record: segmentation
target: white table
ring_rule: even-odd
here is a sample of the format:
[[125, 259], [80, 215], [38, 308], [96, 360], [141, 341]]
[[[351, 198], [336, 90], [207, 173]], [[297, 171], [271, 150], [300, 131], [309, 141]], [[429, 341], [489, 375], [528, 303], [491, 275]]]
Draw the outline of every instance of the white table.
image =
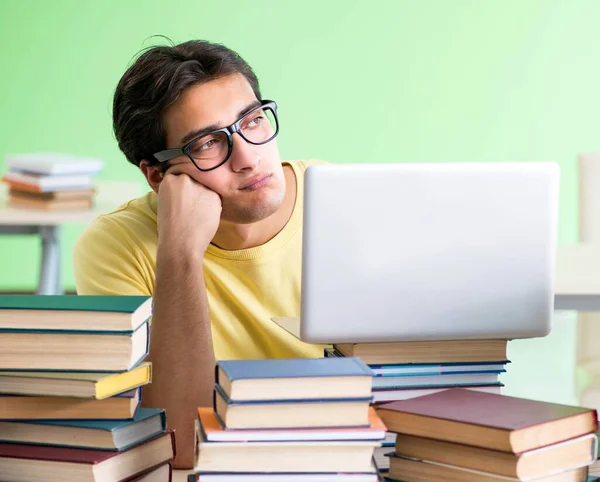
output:
[[64, 289], [62, 284], [61, 261], [61, 227], [68, 224], [79, 223], [88, 224], [102, 214], [112, 211], [120, 205], [141, 194], [140, 183], [133, 181], [99, 181], [94, 184], [96, 188], [95, 205], [92, 209], [67, 211], [45, 211], [10, 207], [7, 203], [8, 191], [6, 184], [0, 183], [0, 235], [17, 235], [28, 234], [40, 236], [41, 245], [41, 263], [36, 293], [45, 295], [64, 294]]
[[560, 245], [557, 251], [555, 289], [555, 310], [588, 311], [600, 311], [600, 245], [582, 244]]
[[35, 293], [44, 295], [63, 294], [61, 267], [61, 240], [60, 236], [61, 226], [73, 223], [89, 223], [101, 214], [106, 212], [115, 206], [100, 205], [88, 210], [56, 212], [50, 212], [26, 209], [20, 209], [8, 207], [5, 199], [0, 199], [0, 235], [21, 235], [26, 234], [39, 235], [41, 242], [41, 262], [38, 285]]

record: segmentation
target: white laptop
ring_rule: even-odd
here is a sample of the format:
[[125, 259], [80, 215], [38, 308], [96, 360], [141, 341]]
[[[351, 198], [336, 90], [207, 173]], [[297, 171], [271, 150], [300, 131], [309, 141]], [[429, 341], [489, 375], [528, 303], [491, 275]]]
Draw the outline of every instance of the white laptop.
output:
[[510, 339], [546, 336], [551, 329], [559, 191], [559, 169], [556, 163], [507, 163], [347, 164], [313, 165], [307, 169], [305, 177], [301, 311], [299, 319], [277, 318], [273, 320], [306, 342], [325, 343], [494, 338]]

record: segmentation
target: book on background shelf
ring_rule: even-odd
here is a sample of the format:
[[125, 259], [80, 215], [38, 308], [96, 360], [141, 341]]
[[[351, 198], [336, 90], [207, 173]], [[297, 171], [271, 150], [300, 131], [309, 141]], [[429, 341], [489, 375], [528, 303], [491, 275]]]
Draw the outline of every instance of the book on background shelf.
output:
[[346, 357], [358, 357], [365, 363], [369, 365], [378, 364], [433, 363], [466, 362], [495, 362], [507, 360], [507, 340], [483, 339], [479, 340], [445, 340], [423, 341], [409, 341], [382, 343], [335, 344], [334, 348], [342, 355]]
[[116, 452], [85, 449], [41, 446], [37, 445], [0, 444], [0, 474], [10, 480], [42, 480], [66, 481], [73, 480], [75, 473], [79, 482], [120, 482], [145, 473], [150, 470], [173, 460], [176, 454], [173, 432], [169, 431], [161, 435], [123, 451]]
[[166, 418], [164, 410], [140, 407], [132, 419], [104, 420], [40, 420], [8, 421], [0, 420], [0, 443], [12, 443], [82, 448], [86, 448], [98, 450], [121, 451], [141, 443], [166, 431]]
[[386, 428], [377, 415], [373, 407], [369, 407], [368, 419], [370, 424], [366, 427], [334, 428], [296, 428], [280, 430], [270, 428], [266, 429], [243, 430], [225, 429], [211, 408], [201, 406], [198, 410], [198, 419], [196, 425], [198, 437], [209, 442], [237, 442], [278, 441], [282, 442], [291, 441], [325, 441], [358, 440], [382, 440], [386, 435]]
[[225, 427], [233, 429], [284, 428], [296, 428], [329, 427], [333, 428], [348, 427], [365, 427], [369, 426], [368, 410], [372, 397], [340, 399], [303, 400], [231, 401], [217, 384], [214, 391], [214, 407], [217, 415]]
[[[409, 480], [411, 482], [433, 482], [437, 481], [454, 482], [495, 482], [520, 481], [520, 478], [500, 476], [489, 472], [472, 470], [446, 464], [440, 464], [426, 461], [390, 456], [390, 469], [386, 476], [391, 481]], [[586, 482], [587, 476], [587, 467], [580, 467], [567, 470], [556, 474], [534, 479], [527, 479], [537, 482]]]
[[54, 372], [0, 371], [0, 394], [15, 395], [72, 397], [102, 399], [108, 398], [144, 385], [151, 383], [152, 375], [151, 362], [141, 362], [140, 364], [128, 371], [115, 373], [105, 372]]
[[0, 395], [0, 420], [77, 420], [100, 419], [108, 420], [125, 419], [130, 419], [134, 417], [140, 405], [141, 399], [141, 389], [136, 389], [102, 400], [78, 398], [44, 396], [40, 397], [30, 396], [20, 396]]
[[216, 367], [216, 381], [230, 401], [277, 400], [336, 399], [370, 397], [371, 391], [372, 373], [368, 367], [357, 358], [346, 358], [322, 359], [280, 359], [220, 361]]
[[38, 201], [54, 202], [61, 201], [88, 199], [93, 199], [96, 193], [96, 188], [79, 190], [65, 191], [41, 192], [23, 190], [10, 187], [9, 190], [9, 197], [13, 198], [18, 197], [25, 197], [28, 199], [34, 199]]
[[133, 332], [151, 317], [153, 299], [148, 296], [98, 296], [76, 295], [1, 295], [0, 300], [0, 329], [47, 330], [62, 330], [104, 332]]
[[441, 441], [429, 438], [418, 437], [404, 434], [398, 434], [395, 446], [395, 454], [403, 457], [434, 462], [516, 478], [520, 480], [530, 480], [551, 475], [562, 472], [567, 468], [581, 467], [589, 465], [596, 459], [597, 445], [597, 439], [595, 434], [589, 434], [517, 454]]
[[13, 154], [5, 156], [5, 165], [10, 170], [24, 172], [28, 172], [40, 175], [56, 175], [79, 174], [96, 175], [104, 168], [104, 162], [99, 159], [89, 157], [77, 156], [71, 154], [47, 152], [31, 153]]
[[89, 175], [80, 174], [66, 175], [41, 175], [27, 172], [13, 171], [9, 171], [4, 174], [2, 181], [12, 188], [25, 191], [42, 192], [48, 192], [74, 190], [85, 190], [94, 188], [92, 177]]
[[457, 388], [453, 388], [429, 395], [385, 404], [378, 407], [378, 413], [389, 431], [468, 445], [511, 453], [518, 453], [549, 445], [586, 434], [596, 432], [598, 428], [596, 409], [564, 405]]
[[46, 211], [84, 210], [93, 208], [94, 203], [92, 198], [58, 200], [41, 200], [22, 195], [17, 195], [11, 194], [8, 199], [8, 204], [10, 207], [32, 209]]
[[[0, 351], [0, 371], [79, 371], [102, 372], [122, 372], [131, 370], [142, 362], [148, 354], [150, 330], [148, 322], [144, 322], [133, 333], [109, 331], [104, 332], [57, 330], [46, 330], [4, 329], [0, 330], [0, 346], [9, 348]], [[38, 347], [44, 347], [43, 351]]]

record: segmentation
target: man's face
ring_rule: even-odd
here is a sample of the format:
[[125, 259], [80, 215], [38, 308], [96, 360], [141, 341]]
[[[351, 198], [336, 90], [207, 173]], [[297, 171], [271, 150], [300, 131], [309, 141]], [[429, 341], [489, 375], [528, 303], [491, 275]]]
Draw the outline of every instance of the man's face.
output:
[[[254, 145], [247, 142], [237, 134], [233, 134], [233, 150], [227, 162], [214, 170], [205, 172], [198, 170], [188, 157], [183, 155], [169, 161], [170, 172], [187, 174], [198, 182], [219, 194], [222, 200], [222, 220], [244, 224], [258, 221], [271, 215], [280, 207], [285, 194], [285, 179], [275, 139], [263, 145]], [[189, 87], [181, 95], [163, 114], [163, 123], [165, 131], [167, 148], [182, 148], [189, 140], [185, 136], [210, 126], [224, 127], [234, 123], [256, 103], [257, 99], [248, 81], [240, 74], [234, 74], [210, 82]]]

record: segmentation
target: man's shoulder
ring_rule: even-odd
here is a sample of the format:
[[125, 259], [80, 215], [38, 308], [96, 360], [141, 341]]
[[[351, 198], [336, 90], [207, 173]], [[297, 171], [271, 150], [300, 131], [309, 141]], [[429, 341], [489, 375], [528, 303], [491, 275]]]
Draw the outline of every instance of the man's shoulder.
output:
[[79, 239], [78, 244], [87, 243], [93, 243], [97, 240], [106, 239], [107, 237], [118, 238], [126, 236], [131, 237], [133, 233], [140, 232], [141, 229], [152, 232], [157, 232], [156, 225], [157, 221], [156, 212], [156, 196], [154, 192], [150, 192], [139, 197], [133, 199], [123, 204], [114, 210], [101, 215], [86, 227]]
[[284, 163], [287, 163], [293, 166], [297, 170], [301, 172], [305, 171], [308, 167], [312, 165], [325, 164], [330, 164], [329, 162], [321, 160], [315, 159], [309, 160], [294, 160], [284, 161]]

